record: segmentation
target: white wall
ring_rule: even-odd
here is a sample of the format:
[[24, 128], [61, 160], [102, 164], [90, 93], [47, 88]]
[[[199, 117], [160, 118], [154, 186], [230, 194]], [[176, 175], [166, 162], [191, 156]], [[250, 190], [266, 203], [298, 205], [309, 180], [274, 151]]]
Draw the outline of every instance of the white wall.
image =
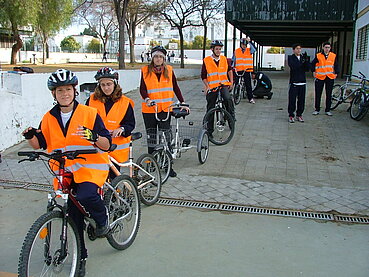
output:
[[[50, 74], [49, 73], [41, 74], [17, 74], [4, 72], [0, 72], [0, 96], [2, 100], [0, 102], [0, 151], [1, 151], [23, 140], [21, 133], [28, 126], [38, 127], [43, 115], [53, 107], [53, 99], [50, 92], [47, 87], [47, 80]], [[119, 82], [125, 92], [137, 89], [140, 83], [141, 70], [119, 70], [120, 78]], [[79, 84], [95, 82], [94, 78], [95, 72], [75, 72], [79, 80]], [[175, 71], [177, 78], [191, 76], [200, 76], [200, 70], [198, 69], [176, 69]], [[78, 98], [79, 102], [84, 103], [87, 97], [86, 93], [82, 92]], [[139, 109], [140, 105], [135, 105]]]

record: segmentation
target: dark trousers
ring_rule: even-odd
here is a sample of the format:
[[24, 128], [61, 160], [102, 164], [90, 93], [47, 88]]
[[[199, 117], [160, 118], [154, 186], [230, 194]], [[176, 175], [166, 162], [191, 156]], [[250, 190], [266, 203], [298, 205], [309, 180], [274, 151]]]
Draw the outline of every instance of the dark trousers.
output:
[[[251, 73], [249, 72], [245, 72], [243, 76], [246, 89], [247, 95], [248, 100], [249, 100], [253, 99], [253, 95], [251, 81]], [[239, 83], [238, 82], [238, 79], [242, 77], [239, 77], [235, 74], [234, 73], [235, 79], [235, 84]], [[242, 71], [238, 71], [237, 74], [242, 74]]]
[[253, 91], [252, 90], [253, 95], [257, 96], [261, 96], [261, 97], [265, 96], [269, 96], [270, 92], [271, 92], [271, 88], [266, 88], [262, 85], [260, 85], [258, 84]]
[[[302, 116], [305, 107], [305, 103], [306, 85], [298, 85], [290, 84], [289, 88], [288, 99], [288, 113], [290, 117], [294, 117], [296, 111], [296, 116]], [[297, 101], [297, 111], [296, 108], [296, 99]]]
[[324, 85], [325, 85], [326, 97], [326, 105], [325, 112], [330, 112], [332, 91], [334, 83], [334, 79], [331, 79], [327, 77], [323, 80], [317, 79], [315, 81], [315, 109], [316, 111], [320, 111], [320, 106], [322, 93]]
[[[82, 183], [76, 184], [73, 190], [76, 196], [76, 199], [85, 209], [96, 222], [98, 225], [102, 226], [106, 224], [108, 218], [106, 209], [103, 201], [98, 191], [99, 187], [95, 184], [90, 182], [84, 182]], [[84, 226], [85, 228], [84, 216], [75, 204], [69, 199], [69, 215], [75, 223], [77, 227], [81, 243], [81, 259], [87, 258], [87, 250], [85, 246], [84, 235]]]
[[[142, 112], [146, 131], [150, 129], [149, 133], [154, 137], [156, 137], [156, 129], [162, 130], [163, 131], [167, 130], [171, 130], [170, 122], [171, 120], [171, 116], [169, 116], [168, 120], [164, 121], [165, 122], [156, 120], [155, 113], [143, 113]], [[158, 118], [162, 120], [166, 118], [167, 116], [167, 112], [161, 112], [159, 113], [158, 114]], [[148, 147], [148, 152], [149, 154], [153, 153], [154, 149], [155, 149], [150, 141], [148, 141], [149, 146]], [[170, 144], [170, 137], [166, 137], [167, 140]]]

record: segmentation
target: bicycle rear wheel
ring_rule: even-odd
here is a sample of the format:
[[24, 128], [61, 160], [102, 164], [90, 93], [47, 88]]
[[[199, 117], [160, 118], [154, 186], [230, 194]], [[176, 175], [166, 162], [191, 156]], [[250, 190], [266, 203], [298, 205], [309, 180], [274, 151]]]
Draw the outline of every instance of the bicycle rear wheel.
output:
[[200, 132], [197, 148], [198, 155], [198, 159], [201, 164], [204, 164], [206, 161], [208, 156], [209, 148], [209, 137], [207, 131], [204, 129], [203, 128]]
[[154, 180], [148, 183], [143, 187], [139, 189], [139, 193], [140, 197], [142, 203], [149, 206], [155, 204], [158, 200], [161, 190], [161, 175], [158, 163], [152, 155], [148, 154], [143, 154], [137, 159], [137, 164], [141, 166], [145, 171], [141, 170], [137, 168], [136, 175], [138, 186], [142, 183], [144, 183], [152, 179], [147, 173], [154, 176]]
[[[111, 184], [118, 196], [111, 190], [107, 191], [104, 196], [104, 201], [109, 213], [109, 223], [111, 228], [110, 232], [105, 236], [112, 247], [118, 250], [123, 250], [129, 247], [135, 239], [139, 228], [141, 211], [140, 208], [140, 203], [137, 188], [134, 181], [129, 176], [121, 175], [113, 179]], [[111, 225], [114, 221], [115, 223]]]
[[237, 84], [234, 89], [234, 93], [233, 98], [234, 104], [237, 105], [240, 103], [241, 99], [241, 86], [238, 84]]
[[159, 166], [161, 175], [161, 184], [163, 184], [168, 180], [170, 171], [171, 171], [172, 167], [172, 161], [171, 154], [167, 151], [163, 149], [162, 150], [158, 150], [154, 151], [152, 155], [153, 155]]
[[368, 111], [368, 109], [365, 105], [364, 107], [365, 99], [365, 95], [360, 89], [355, 95], [352, 101], [351, 100], [350, 113], [350, 117], [355, 120], [359, 121], [360, 120], [365, 116]]
[[77, 228], [72, 220], [69, 218], [66, 232], [67, 238], [65, 247], [66, 255], [62, 258], [61, 240], [61, 236], [63, 228], [63, 215], [61, 211], [51, 211], [39, 217], [32, 226], [28, 232], [24, 241], [21, 251], [18, 268], [18, 273], [20, 277], [37, 276], [52, 276], [56, 275], [73, 277], [79, 268], [80, 260], [80, 240], [78, 234]]
[[209, 110], [205, 115], [203, 121], [206, 125], [208, 129], [209, 139], [213, 144], [218, 145], [224, 145], [230, 142], [234, 134], [235, 129], [235, 125], [233, 117], [231, 116], [229, 112], [222, 108], [215, 107], [215, 108]]
[[331, 99], [331, 105], [330, 109], [333, 110], [341, 104], [343, 100], [342, 101], [343, 94], [343, 90], [341, 89], [341, 85], [337, 84], [333, 86], [332, 94]]

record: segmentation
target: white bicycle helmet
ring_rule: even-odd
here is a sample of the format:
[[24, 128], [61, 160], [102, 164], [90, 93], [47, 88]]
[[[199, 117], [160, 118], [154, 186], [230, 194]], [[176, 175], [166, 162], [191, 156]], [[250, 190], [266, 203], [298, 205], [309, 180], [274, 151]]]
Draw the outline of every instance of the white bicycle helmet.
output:
[[49, 89], [49, 90], [53, 90], [58, 87], [61, 86], [67, 85], [71, 85], [75, 86], [78, 85], [78, 79], [74, 72], [64, 69], [58, 69], [56, 72], [52, 73], [48, 79], [47, 85]]

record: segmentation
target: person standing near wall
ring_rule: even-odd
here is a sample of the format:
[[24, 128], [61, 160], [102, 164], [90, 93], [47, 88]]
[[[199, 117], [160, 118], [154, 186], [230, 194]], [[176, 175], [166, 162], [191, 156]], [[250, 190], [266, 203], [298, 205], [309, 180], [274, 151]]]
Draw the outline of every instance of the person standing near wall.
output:
[[[250, 73], [253, 72], [253, 55], [256, 51], [256, 47], [251, 41], [250, 37], [248, 36], [245, 38], [240, 38], [240, 48], [237, 48], [234, 53], [232, 59], [232, 65], [235, 69], [237, 73], [235, 79], [235, 83], [237, 83], [239, 77], [237, 75], [243, 75], [244, 81], [246, 86], [247, 96], [250, 103], [254, 104], [255, 102], [253, 98], [251, 79]], [[250, 45], [250, 47], [247, 46]]]
[[[288, 65], [290, 68], [290, 78], [289, 83], [288, 102], [288, 106], [289, 122], [294, 124], [295, 120], [295, 112], [296, 114], [296, 120], [300, 122], [304, 122], [302, 115], [304, 111], [305, 106], [306, 84], [306, 72], [309, 71], [310, 65], [310, 60], [305, 51], [304, 55], [301, 54], [302, 48], [300, 44], [297, 43], [292, 46], [293, 54], [288, 56]], [[296, 108], [296, 99], [297, 101], [297, 111]]]
[[311, 63], [311, 69], [314, 74], [315, 80], [315, 110], [312, 115], [318, 115], [320, 112], [320, 107], [321, 97], [324, 85], [325, 85], [326, 95], [326, 103], [325, 114], [329, 116], [333, 116], [330, 110], [331, 103], [331, 99], [332, 91], [335, 79], [339, 73], [339, 66], [337, 60], [336, 54], [331, 52], [331, 45], [328, 41], [323, 44], [323, 51], [320, 53], [318, 53]]

